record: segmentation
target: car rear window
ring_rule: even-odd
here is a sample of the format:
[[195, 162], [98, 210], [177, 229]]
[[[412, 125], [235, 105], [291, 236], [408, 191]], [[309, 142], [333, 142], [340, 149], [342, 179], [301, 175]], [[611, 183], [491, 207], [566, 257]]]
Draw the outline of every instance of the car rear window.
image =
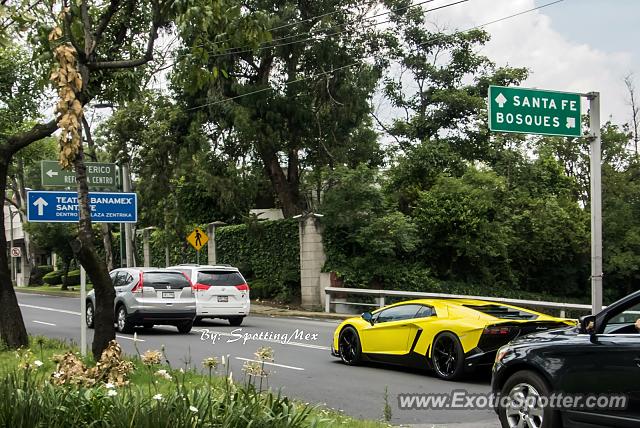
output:
[[191, 286], [189, 281], [181, 272], [143, 272], [144, 287], [150, 287], [164, 289], [180, 289]]
[[230, 286], [228, 287], [244, 284], [246, 281], [239, 272], [231, 271], [198, 271], [197, 282], [205, 285], [212, 286]]
[[537, 315], [523, 310], [519, 310], [515, 308], [494, 304], [487, 305], [462, 305], [464, 306], [473, 309], [482, 313], [502, 319], [509, 319], [532, 320], [537, 318]]

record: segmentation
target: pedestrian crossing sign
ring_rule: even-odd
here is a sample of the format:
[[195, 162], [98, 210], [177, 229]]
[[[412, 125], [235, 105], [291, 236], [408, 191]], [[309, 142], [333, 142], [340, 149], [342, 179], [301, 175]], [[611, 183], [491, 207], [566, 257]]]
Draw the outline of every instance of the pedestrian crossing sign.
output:
[[205, 232], [200, 229], [197, 226], [187, 238], [187, 241], [199, 252], [203, 246], [206, 245], [209, 239]]

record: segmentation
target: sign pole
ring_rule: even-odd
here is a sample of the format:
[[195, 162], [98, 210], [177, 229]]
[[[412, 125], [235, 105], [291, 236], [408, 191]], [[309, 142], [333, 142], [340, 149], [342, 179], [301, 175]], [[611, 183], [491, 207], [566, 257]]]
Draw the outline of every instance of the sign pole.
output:
[[200, 263], [200, 250], [195, 251], [197, 252], [196, 263], [197, 264], [199, 265]]
[[590, 125], [590, 161], [591, 177], [590, 188], [591, 196], [590, 200], [591, 206], [591, 288], [592, 310], [594, 314], [601, 311], [603, 302], [603, 292], [602, 219], [601, 207], [602, 203], [601, 186], [601, 142], [600, 119], [600, 96], [599, 92], [592, 92], [587, 94], [590, 104], [589, 115]]
[[[125, 242], [126, 264], [127, 267], [135, 267], [132, 246], [132, 228], [130, 224], [125, 224]], [[124, 163], [122, 167], [123, 181], [123, 192], [130, 192], [130, 184], [129, 169], [128, 164]]]
[[81, 315], [80, 320], [81, 338], [80, 342], [81, 350], [81, 355], [84, 357], [87, 353], [87, 326], [85, 321], [86, 313], [86, 272], [84, 266], [80, 265], [80, 291]]

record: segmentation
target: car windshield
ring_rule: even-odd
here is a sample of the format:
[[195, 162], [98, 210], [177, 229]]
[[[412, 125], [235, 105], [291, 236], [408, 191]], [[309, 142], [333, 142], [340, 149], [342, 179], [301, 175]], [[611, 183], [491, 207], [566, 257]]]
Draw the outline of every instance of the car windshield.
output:
[[179, 272], [146, 272], [143, 274], [144, 284], [145, 287], [162, 288], [169, 286], [172, 288], [181, 288], [190, 287], [191, 285], [185, 276]]
[[536, 314], [519, 309], [496, 304], [487, 304], [485, 305], [462, 305], [464, 306], [494, 317], [502, 319], [508, 319], [531, 320], [538, 318]]
[[235, 271], [198, 271], [197, 281], [198, 283], [211, 286], [226, 286], [230, 287], [243, 284], [246, 282], [240, 273]]

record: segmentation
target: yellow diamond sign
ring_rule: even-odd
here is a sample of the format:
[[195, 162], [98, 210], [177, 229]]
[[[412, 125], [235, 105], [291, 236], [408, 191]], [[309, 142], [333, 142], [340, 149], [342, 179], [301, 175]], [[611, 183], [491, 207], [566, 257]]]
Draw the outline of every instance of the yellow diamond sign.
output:
[[200, 229], [196, 227], [192, 232], [187, 238], [187, 241], [199, 252], [203, 246], [206, 245], [209, 239], [205, 232]]

